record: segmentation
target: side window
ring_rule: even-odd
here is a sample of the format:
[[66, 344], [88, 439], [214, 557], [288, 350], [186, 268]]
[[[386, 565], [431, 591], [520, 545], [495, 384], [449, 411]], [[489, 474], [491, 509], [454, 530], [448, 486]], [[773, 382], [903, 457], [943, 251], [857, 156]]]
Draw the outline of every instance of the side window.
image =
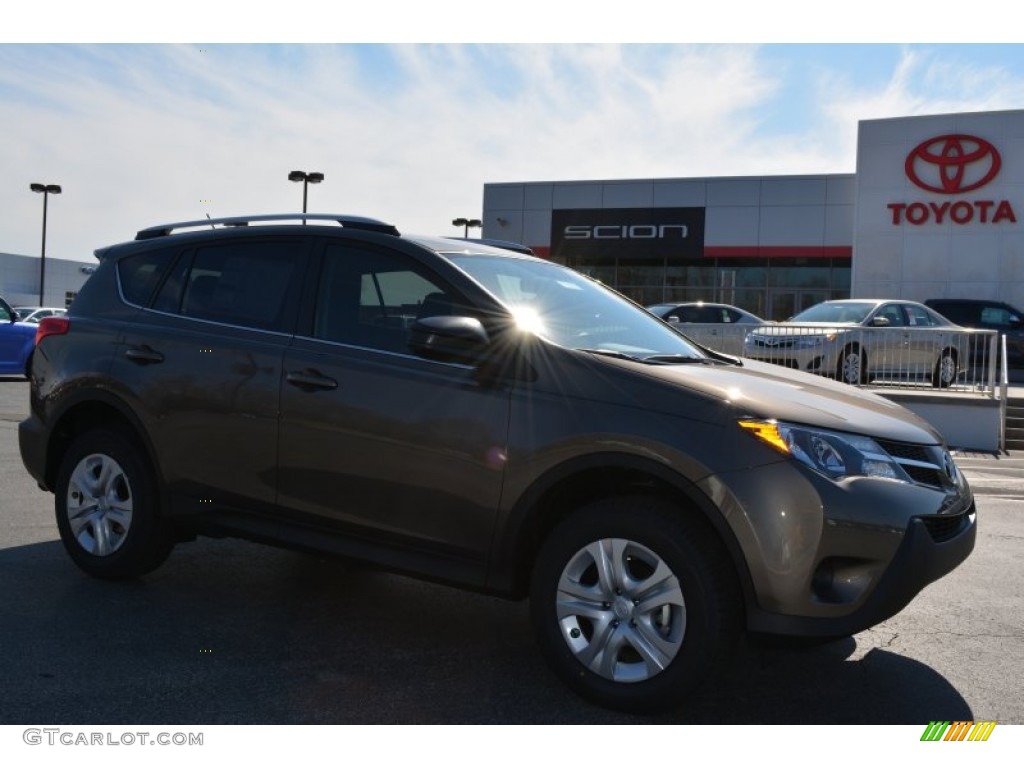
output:
[[899, 305], [890, 304], [882, 307], [877, 316], [888, 318], [889, 322], [889, 327], [901, 327], [906, 325], [902, 311]]
[[123, 296], [128, 303], [140, 306], [147, 306], [158, 284], [173, 261], [175, 249], [164, 248], [132, 255], [120, 260], [117, 265], [117, 274]]
[[929, 327], [937, 324], [933, 319], [932, 315], [926, 310], [919, 307], [909, 306], [906, 308], [909, 319], [909, 325], [917, 327]]
[[981, 322], [992, 325], [1003, 326], [1009, 326], [1011, 313], [1007, 310], [999, 307], [984, 306], [981, 311]]
[[176, 311], [177, 295], [181, 290], [180, 313], [185, 316], [266, 330], [288, 330], [296, 309], [288, 300], [298, 280], [301, 246], [297, 241], [256, 241], [207, 246], [197, 250], [181, 287], [172, 279], [168, 280], [155, 305], [167, 311]]
[[326, 252], [319, 287], [314, 322], [314, 336], [321, 339], [386, 351], [408, 353], [408, 330], [418, 318], [442, 315], [474, 314], [456, 295], [418, 265], [400, 254], [330, 244]]

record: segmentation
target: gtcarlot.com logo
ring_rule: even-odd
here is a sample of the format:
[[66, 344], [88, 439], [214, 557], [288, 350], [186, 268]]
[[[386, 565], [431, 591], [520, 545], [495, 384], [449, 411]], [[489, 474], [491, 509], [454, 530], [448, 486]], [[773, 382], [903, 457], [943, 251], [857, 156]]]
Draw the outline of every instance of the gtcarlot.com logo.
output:
[[920, 740], [925, 741], [987, 741], [998, 723], [994, 721], [933, 721], [928, 724]]
[[110, 732], [92, 732], [68, 730], [57, 728], [28, 728], [23, 733], [22, 739], [27, 745], [100, 746], [202, 746], [204, 733], [162, 732], [156, 733], [127, 731], [118, 733]]

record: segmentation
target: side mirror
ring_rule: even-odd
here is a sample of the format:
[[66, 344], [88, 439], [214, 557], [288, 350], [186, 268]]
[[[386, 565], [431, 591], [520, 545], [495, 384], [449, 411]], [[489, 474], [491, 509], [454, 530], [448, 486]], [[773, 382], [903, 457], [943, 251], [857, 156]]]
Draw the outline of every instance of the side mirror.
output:
[[887, 327], [891, 324], [888, 318], [883, 316], [877, 316], [873, 318], [872, 317], [871, 326], [876, 327]]
[[416, 320], [411, 327], [408, 346], [417, 355], [427, 359], [443, 362], [472, 364], [476, 361], [481, 351], [489, 342], [489, 337], [481, 322], [475, 318], [459, 316], [434, 316]]
[[681, 322], [679, 317], [675, 315], [671, 315], [666, 318], [666, 322], [672, 325], [677, 325]]

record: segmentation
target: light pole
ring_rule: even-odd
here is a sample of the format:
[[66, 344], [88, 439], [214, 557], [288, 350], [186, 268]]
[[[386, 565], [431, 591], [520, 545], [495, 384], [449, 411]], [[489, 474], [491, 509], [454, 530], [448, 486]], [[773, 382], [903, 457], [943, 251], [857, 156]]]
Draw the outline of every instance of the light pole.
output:
[[452, 222], [453, 226], [460, 226], [464, 227], [464, 239], [468, 239], [468, 229], [471, 227], [477, 228], [482, 227], [482, 221], [479, 219], [469, 219], [460, 217], [453, 220]]
[[[301, 171], [291, 171], [288, 176], [289, 180], [295, 182], [303, 182], [303, 213], [307, 213], [307, 201], [308, 183], [318, 184], [324, 180], [324, 174], [319, 172], [314, 172], [308, 173]], [[307, 223], [304, 218], [303, 224]]]
[[51, 184], [46, 185], [38, 183], [31, 183], [30, 186], [31, 191], [44, 194], [44, 201], [40, 273], [39, 305], [44, 307], [45, 273], [45, 262], [48, 198], [49, 194], [59, 194], [63, 191], [59, 185]]

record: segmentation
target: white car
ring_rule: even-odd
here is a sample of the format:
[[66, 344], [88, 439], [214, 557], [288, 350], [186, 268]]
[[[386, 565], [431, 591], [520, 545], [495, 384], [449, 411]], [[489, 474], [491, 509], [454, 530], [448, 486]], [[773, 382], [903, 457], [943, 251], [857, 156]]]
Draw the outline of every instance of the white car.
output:
[[62, 316], [66, 314], [66, 308], [21, 306], [13, 308], [19, 317], [19, 322], [26, 322], [38, 324], [43, 318], [53, 316]]

